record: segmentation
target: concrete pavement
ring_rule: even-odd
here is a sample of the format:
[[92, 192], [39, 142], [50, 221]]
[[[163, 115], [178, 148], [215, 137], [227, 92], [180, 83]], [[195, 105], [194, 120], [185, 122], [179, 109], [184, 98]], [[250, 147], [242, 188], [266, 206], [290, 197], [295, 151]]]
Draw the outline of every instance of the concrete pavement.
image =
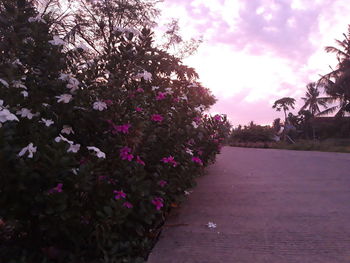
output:
[[[164, 228], [159, 241], [150, 255], [148, 263], [215, 263], [219, 262], [248, 263], [317, 263], [325, 263], [350, 262], [350, 154], [293, 151], [266, 149], [256, 149], [224, 147], [215, 164], [207, 168], [207, 175], [198, 179], [198, 185], [180, 208], [173, 211]], [[216, 228], [210, 228], [206, 225], [209, 221], [217, 224]]]

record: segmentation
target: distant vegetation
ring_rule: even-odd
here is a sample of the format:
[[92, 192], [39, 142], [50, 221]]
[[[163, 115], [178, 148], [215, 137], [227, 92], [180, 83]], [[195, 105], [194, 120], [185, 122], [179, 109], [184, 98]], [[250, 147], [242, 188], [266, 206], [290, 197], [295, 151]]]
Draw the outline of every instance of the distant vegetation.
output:
[[[272, 107], [278, 111], [283, 111], [285, 120], [275, 119], [272, 126], [263, 126], [257, 125], [252, 122], [247, 126], [237, 128], [232, 130], [230, 143], [234, 145], [243, 142], [255, 142], [282, 141], [278, 144], [270, 144], [269, 147], [284, 147], [289, 144], [295, 145], [286, 148], [310, 149], [321, 150], [332, 149], [342, 151], [347, 151], [349, 142], [340, 139], [350, 138], [350, 119], [349, 115], [350, 111], [350, 25], [347, 34], [343, 34], [343, 40], [336, 40], [337, 47], [325, 47], [326, 52], [334, 53], [339, 61], [336, 67], [316, 81], [306, 85], [305, 96], [301, 98], [305, 104], [299, 110], [297, 115], [292, 114], [290, 110], [295, 108], [295, 99], [290, 97], [286, 97], [276, 100]], [[327, 143], [320, 143], [327, 139]], [[343, 148], [339, 147], [339, 143], [343, 145]]]

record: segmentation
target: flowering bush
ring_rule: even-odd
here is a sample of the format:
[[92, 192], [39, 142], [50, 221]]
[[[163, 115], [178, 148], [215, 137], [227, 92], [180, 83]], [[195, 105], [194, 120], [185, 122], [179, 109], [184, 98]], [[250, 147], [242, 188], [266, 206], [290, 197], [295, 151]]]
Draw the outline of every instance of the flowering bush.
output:
[[[105, 262], [133, 261], [146, 256], [156, 229], [158, 228], [171, 204], [180, 201], [185, 190], [194, 186], [194, 179], [214, 158], [227, 134], [224, 128], [226, 121], [222, 116], [204, 116], [203, 112], [216, 101], [208, 90], [200, 85], [194, 70], [183, 65], [179, 59], [154, 46], [151, 30], [143, 26], [141, 32], [123, 27], [109, 28], [109, 44], [91, 43], [80, 31], [80, 36], [69, 40], [60, 36], [50, 15], [39, 14], [29, 1], [7, 2], [0, 6], [1, 17], [7, 18], [7, 24], [0, 27], [2, 38], [0, 65], [0, 196], [0, 258], [7, 262]], [[78, 47], [77, 40], [85, 39], [91, 49]], [[100, 10], [99, 4], [93, 3], [89, 6], [91, 14]]]

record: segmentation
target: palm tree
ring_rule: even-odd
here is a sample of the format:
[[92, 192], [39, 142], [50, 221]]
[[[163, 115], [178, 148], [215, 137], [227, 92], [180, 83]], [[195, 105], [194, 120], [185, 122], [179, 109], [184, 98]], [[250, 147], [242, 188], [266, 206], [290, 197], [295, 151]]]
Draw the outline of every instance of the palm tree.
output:
[[331, 72], [321, 77], [318, 83], [322, 83], [324, 85], [326, 93], [332, 97], [333, 102], [337, 102], [337, 105], [330, 107], [319, 114], [323, 115], [332, 113], [337, 112], [335, 116], [340, 117], [344, 116], [346, 112], [350, 112], [350, 25], [349, 25], [347, 34], [343, 34], [344, 37], [344, 41], [336, 40], [336, 42], [340, 48], [336, 47], [329, 46], [324, 49], [328, 52], [336, 54], [338, 60], [338, 64], [335, 70], [331, 68]]
[[307, 83], [306, 89], [307, 87], [307, 90], [305, 94], [305, 97], [302, 97], [302, 100], [304, 100], [304, 104], [301, 108], [300, 111], [309, 110], [313, 117], [320, 114], [321, 110], [320, 111], [320, 106], [326, 109], [327, 107], [327, 103], [333, 100], [329, 97], [318, 97], [320, 96], [319, 87], [317, 83], [313, 82], [308, 84]]
[[285, 123], [287, 120], [287, 112], [289, 109], [289, 107], [293, 109], [294, 109], [295, 99], [293, 98], [287, 97], [285, 97], [275, 101], [273, 106], [271, 107], [274, 108], [278, 111], [282, 111], [280, 110], [283, 109], [285, 117]]

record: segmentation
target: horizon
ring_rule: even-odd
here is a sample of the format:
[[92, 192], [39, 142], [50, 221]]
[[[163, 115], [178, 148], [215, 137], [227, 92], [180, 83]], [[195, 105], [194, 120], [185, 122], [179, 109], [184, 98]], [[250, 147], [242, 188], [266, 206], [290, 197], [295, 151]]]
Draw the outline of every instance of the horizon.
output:
[[199, 47], [196, 53], [189, 57], [184, 59], [184, 63], [195, 68], [199, 74], [201, 83], [212, 91], [218, 101], [209, 111], [214, 114], [218, 113], [226, 114], [233, 126], [244, 125], [252, 121], [257, 124], [269, 125], [277, 118], [283, 118], [283, 113], [275, 111], [272, 107], [274, 101], [283, 97], [292, 97], [296, 99], [295, 109], [291, 113], [296, 113], [303, 103], [301, 99], [304, 95], [308, 83], [319, 79], [319, 75], [329, 73], [329, 66], [335, 66], [337, 61], [335, 55], [325, 51], [325, 46], [335, 46], [335, 39], [342, 40], [350, 22], [347, 18], [350, 8], [345, 0], [320, 0], [311, 2], [299, 0], [284, 1], [268, 0], [253, 0], [248, 2], [241, 0], [167, 0], [160, 4], [161, 16], [160, 21], [167, 23], [172, 18], [178, 19], [181, 32], [185, 40], [194, 37], [198, 38], [203, 37], [203, 42]]

